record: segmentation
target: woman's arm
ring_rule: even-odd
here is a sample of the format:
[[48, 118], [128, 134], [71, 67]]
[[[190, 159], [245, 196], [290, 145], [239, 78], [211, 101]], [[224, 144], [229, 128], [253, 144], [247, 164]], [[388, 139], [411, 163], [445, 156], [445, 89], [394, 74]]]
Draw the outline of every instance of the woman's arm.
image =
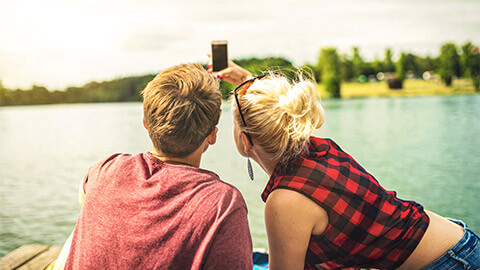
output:
[[222, 80], [226, 81], [235, 85], [239, 85], [240, 84], [246, 80], [252, 78], [252, 77], [251, 73], [236, 64], [232, 61], [229, 61], [228, 66], [227, 68], [218, 72], [219, 78]]
[[328, 217], [326, 211], [307, 197], [295, 191], [284, 189], [276, 189], [268, 197], [265, 208], [265, 220], [269, 245], [269, 251], [270, 269], [304, 269], [306, 252], [309, 244], [310, 238], [312, 234], [321, 234], [325, 229], [328, 223]]
[[[228, 67], [216, 73], [217, 77], [221, 80], [223, 80], [235, 85], [239, 85], [240, 84], [246, 80], [252, 78], [252, 74], [238, 65], [233, 62], [234, 61], [229, 60], [228, 63]], [[212, 68], [209, 68], [207, 72], [212, 73]], [[208, 66], [211, 67], [211, 62], [209, 62]]]

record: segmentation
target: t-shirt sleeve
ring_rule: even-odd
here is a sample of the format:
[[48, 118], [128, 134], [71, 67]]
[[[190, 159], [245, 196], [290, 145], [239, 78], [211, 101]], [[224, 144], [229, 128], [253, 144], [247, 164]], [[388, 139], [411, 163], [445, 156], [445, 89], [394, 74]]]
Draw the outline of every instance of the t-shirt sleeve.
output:
[[116, 158], [116, 157], [121, 155], [117, 153], [109, 157], [108, 158], [98, 162], [91, 167], [89, 169], [80, 186], [79, 195], [79, 201], [82, 206], [83, 202], [87, 193], [88, 186], [88, 182], [94, 180], [98, 174], [99, 170], [109, 162]]
[[92, 166], [88, 171], [86, 176], [84, 178], [80, 185], [79, 190], [79, 196], [78, 198], [81, 206], [83, 206], [83, 203], [85, 199], [85, 196], [87, 192], [88, 181], [93, 168], [97, 167], [96, 166]]
[[247, 219], [247, 211], [245, 207], [240, 207], [230, 214], [219, 229], [214, 240], [211, 245], [206, 261], [203, 266], [203, 269], [252, 269], [252, 242]]

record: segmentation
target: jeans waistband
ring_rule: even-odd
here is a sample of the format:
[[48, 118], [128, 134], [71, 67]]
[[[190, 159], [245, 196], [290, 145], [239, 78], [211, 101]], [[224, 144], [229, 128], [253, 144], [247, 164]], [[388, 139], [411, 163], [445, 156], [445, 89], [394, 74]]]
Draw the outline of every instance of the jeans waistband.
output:
[[454, 223], [459, 225], [463, 227], [464, 233], [462, 237], [449, 251], [450, 252], [459, 252], [459, 250], [463, 248], [467, 243], [471, 241], [475, 241], [476, 235], [466, 224], [466, 223], [460, 220], [453, 219], [449, 218], [446, 218], [449, 220]]
[[[452, 222], [459, 225], [464, 229], [464, 233], [461, 239], [450, 249], [439, 258], [427, 266], [421, 269], [429, 270], [438, 269], [450, 269], [452, 265], [452, 260], [462, 265], [465, 269], [469, 269], [472, 267], [471, 262], [466, 260], [467, 256], [477, 248], [478, 242], [478, 237], [463, 221], [447, 218]], [[478, 261], [473, 264], [478, 266]], [[480, 268], [473, 268], [476, 269], [480, 269]], [[478, 254], [474, 256], [478, 256]]]
[[465, 222], [464, 222], [461, 220], [459, 220], [451, 218], [446, 218], [450, 221], [461, 226], [462, 226], [462, 227], [464, 231], [464, 232], [468, 229], [469, 229]]

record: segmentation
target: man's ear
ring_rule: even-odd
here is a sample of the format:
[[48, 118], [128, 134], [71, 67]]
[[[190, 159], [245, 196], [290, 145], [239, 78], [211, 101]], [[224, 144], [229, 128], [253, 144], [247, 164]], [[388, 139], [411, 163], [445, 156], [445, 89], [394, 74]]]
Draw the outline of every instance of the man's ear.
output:
[[148, 131], [148, 128], [145, 122], [145, 120], [143, 117], [142, 121], [144, 126], [147, 131]]
[[207, 137], [206, 139], [209, 145], [212, 145], [216, 143], [217, 137], [218, 128], [216, 126], [212, 131]]

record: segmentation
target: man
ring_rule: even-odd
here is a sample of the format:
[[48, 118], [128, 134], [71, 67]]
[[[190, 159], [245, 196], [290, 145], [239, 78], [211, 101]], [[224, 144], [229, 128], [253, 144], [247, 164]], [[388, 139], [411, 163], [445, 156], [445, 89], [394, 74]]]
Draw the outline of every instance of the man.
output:
[[85, 200], [73, 234], [65, 268], [70, 269], [252, 269], [252, 243], [248, 226], [246, 205], [239, 191], [234, 187], [220, 180], [215, 173], [199, 168], [202, 155], [208, 147], [216, 142], [217, 126], [221, 111], [221, 95], [217, 81], [198, 64], [183, 64], [161, 71], [143, 90], [144, 122], [153, 144], [153, 151], [135, 155], [125, 154], [115, 154], [91, 167], [80, 190], [85, 193]]

